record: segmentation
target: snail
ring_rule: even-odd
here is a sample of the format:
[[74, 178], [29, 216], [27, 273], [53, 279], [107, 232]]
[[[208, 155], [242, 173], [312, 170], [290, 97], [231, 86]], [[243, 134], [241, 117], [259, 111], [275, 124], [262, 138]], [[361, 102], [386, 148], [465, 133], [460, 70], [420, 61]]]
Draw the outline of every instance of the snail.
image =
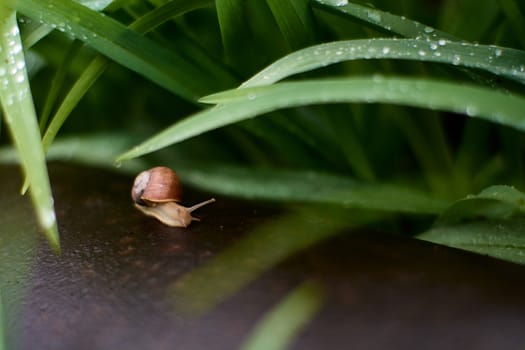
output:
[[135, 179], [132, 189], [131, 194], [135, 207], [147, 215], [154, 217], [166, 225], [174, 227], [186, 227], [190, 225], [192, 221], [199, 221], [199, 219], [191, 216], [191, 213], [195, 210], [210, 203], [215, 202], [214, 197], [208, 200], [187, 208], [178, 203], [180, 201], [182, 192], [179, 178], [175, 172], [168, 167], [159, 166], [139, 173]]

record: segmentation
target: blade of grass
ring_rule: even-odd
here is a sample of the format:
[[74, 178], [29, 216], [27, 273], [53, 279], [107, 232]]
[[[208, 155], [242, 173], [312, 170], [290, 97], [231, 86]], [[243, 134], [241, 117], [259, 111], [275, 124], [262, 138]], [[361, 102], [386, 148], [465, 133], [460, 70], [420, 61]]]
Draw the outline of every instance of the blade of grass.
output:
[[314, 23], [310, 5], [308, 0], [291, 0], [287, 1], [275, 0], [266, 0], [279, 27], [285, 39], [290, 47], [295, 50], [311, 44], [315, 42], [316, 36]]
[[516, 81], [525, 84], [525, 51], [501, 47], [453, 42], [444, 40], [432, 41], [425, 41], [413, 39], [364, 39], [360, 40], [339, 41], [312, 46], [292, 53], [278, 60], [264, 69], [242, 84], [241, 87], [268, 85], [293, 75], [345, 61], [363, 59], [397, 59], [441, 63], [484, 70], [495, 75]]
[[243, 50], [242, 47], [249, 44], [251, 37], [249, 34], [247, 19], [245, 12], [245, 1], [241, 0], [217, 0], [215, 3], [221, 34], [226, 60], [231, 66], [242, 67], [242, 62], [249, 58], [249, 54], [252, 50]]
[[24, 57], [15, 12], [2, 5], [0, 5], [0, 55], [0, 101], [2, 105], [6, 124], [11, 134], [14, 143], [19, 152], [22, 166], [31, 188], [30, 195], [35, 207], [38, 218], [51, 247], [55, 252], [59, 252], [60, 245], [52, 197], [43, 150], [40, 140], [40, 135], [26, 71]]
[[453, 225], [463, 221], [485, 219], [506, 219], [517, 214], [525, 215], [525, 195], [514, 188], [509, 186], [498, 185], [492, 186], [482, 191], [476, 195], [470, 195], [463, 199], [457, 201], [444, 211], [436, 223], [439, 226]]
[[519, 129], [525, 131], [525, 98], [517, 95], [506, 94], [486, 88], [467, 85], [421, 79], [369, 77], [353, 78], [282, 83], [268, 86], [231, 90], [203, 98], [201, 102], [224, 104], [217, 107], [200, 112], [175, 124], [120, 156], [117, 161], [122, 161], [143, 155], [208, 131], [279, 109], [321, 103], [366, 102], [380, 102], [462, 113]]
[[[459, 41], [456, 37], [431, 27], [401, 16], [394, 15], [383, 11], [345, 1], [331, 0], [314, 0], [313, 5], [333, 13], [359, 21], [371, 27], [390, 34], [396, 34], [405, 37], [419, 39], [422, 41], [433, 41], [438, 42], [455, 41]], [[492, 86], [495, 82], [483, 78], [473, 72], [467, 71], [468, 76], [473, 80], [477, 82], [482, 82]]]
[[513, 28], [516, 33], [521, 33], [521, 35], [516, 35], [516, 37], [520, 42], [523, 48], [525, 48], [525, 35], [522, 34], [525, 33], [525, 17], [517, 4], [514, 0], [499, 0], [499, 5], [503, 11], [503, 12], [510, 22]]
[[418, 236], [417, 238], [436, 243], [483, 254], [518, 263], [525, 264], [525, 220], [523, 216], [525, 212], [525, 195], [512, 187], [499, 185], [487, 188], [478, 194], [469, 196], [454, 203], [442, 214], [432, 229]]
[[500, 259], [521, 264], [525, 264], [525, 229], [525, 221], [522, 217], [508, 220], [494, 220], [470, 222], [463, 224], [448, 226], [436, 227], [418, 236], [419, 239], [443, 245], [490, 256]]
[[[106, 69], [110, 63], [109, 59], [100, 55], [93, 59], [89, 66], [85, 69], [71, 88], [54, 115], [43, 137], [42, 144], [46, 152], [62, 126], [72, 111], [81, 99], [98, 78]], [[210, 0], [190, 1], [178, 2], [170, 2], [152, 11], [130, 24], [130, 28], [142, 33], [146, 33], [153, 29], [165, 21], [200, 7], [210, 5]]]
[[373, 8], [346, 1], [336, 0], [312, 0], [313, 5], [327, 11], [359, 20], [363, 23], [385, 32], [390, 33], [394, 33], [405, 37], [420, 38], [434, 40], [442, 39], [455, 41], [456, 37], [423, 24], [406, 18]]
[[18, 10], [25, 15], [36, 20], [40, 20], [49, 25], [54, 26], [72, 35], [118, 63], [140, 74], [170, 91], [193, 102], [201, 94], [233, 84], [229, 81], [219, 80], [213, 80], [214, 84], [210, 84], [210, 78], [185, 58], [176, 52], [165, 48], [148, 38], [141, 35], [109, 17], [74, 2], [62, 0], [8, 0], [8, 5]]
[[50, 115], [58, 97], [60, 91], [62, 87], [65, 82], [68, 69], [69, 65], [71, 61], [78, 52], [82, 45], [80, 41], [74, 40], [66, 53], [62, 62], [58, 68], [51, 82], [46, 100], [40, 116], [40, 120], [39, 124], [41, 133], [45, 132]]
[[186, 170], [183, 166], [179, 172], [186, 182], [205, 190], [227, 195], [239, 196], [251, 199], [320, 203], [349, 207], [394, 212], [402, 212], [422, 214], [438, 214], [446, 207], [447, 202], [435, 199], [426, 194], [415, 189], [400, 185], [362, 182], [346, 177], [309, 171], [287, 171], [275, 169], [250, 169], [239, 167], [230, 167], [217, 165], [198, 168], [190, 165]]
[[269, 350], [288, 349], [294, 339], [299, 333], [321, 308], [323, 300], [323, 294], [321, 286], [318, 284], [310, 281], [303, 283], [297, 287], [282, 300], [259, 321], [243, 343], [240, 348], [243, 350]]

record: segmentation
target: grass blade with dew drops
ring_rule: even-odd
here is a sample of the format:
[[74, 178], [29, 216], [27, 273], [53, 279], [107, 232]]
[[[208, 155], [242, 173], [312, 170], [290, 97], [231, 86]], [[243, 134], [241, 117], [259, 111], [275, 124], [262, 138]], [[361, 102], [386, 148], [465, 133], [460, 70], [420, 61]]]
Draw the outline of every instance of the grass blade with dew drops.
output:
[[[404, 37], [417, 39], [423, 41], [445, 42], [450, 41], [462, 41], [454, 36], [429, 26], [402, 16], [396, 15], [367, 6], [361, 5], [344, 0], [313, 0], [313, 5], [329, 12], [346, 17], [352, 20], [356, 20], [370, 27], [389, 34], [395, 34]], [[470, 71], [466, 73], [475, 81], [493, 84], [493, 81], [485, 79]]]
[[447, 41], [442, 39], [435, 41], [425, 41], [413, 39], [363, 39], [333, 42], [317, 45], [294, 52], [278, 60], [264, 69], [242, 84], [241, 87], [268, 85], [293, 75], [345, 61], [363, 59], [389, 59], [434, 62], [447, 64], [486, 71], [497, 76], [516, 81], [525, 85], [525, 51], [500, 47]]
[[[75, 107], [88, 90], [106, 69], [110, 63], [109, 59], [101, 55], [93, 59], [74, 84], [60, 105], [44, 135], [42, 141], [44, 150], [47, 150], [65, 121]], [[210, 4], [210, 0], [199, 0], [201, 1], [185, 2], [175, 2], [175, 6], [172, 1], [152, 11], [130, 24], [130, 28], [135, 30], [140, 33], [146, 33], [153, 29], [157, 26], [174, 17], [182, 15], [187, 12]]]
[[0, 100], [3, 108], [5, 121], [19, 154], [23, 169], [31, 188], [30, 195], [35, 207], [38, 218], [52, 249], [56, 252], [60, 251], [59, 238], [48, 175], [37, 122], [37, 118], [30, 90], [18, 26], [17, 25], [15, 12], [0, 4], [0, 31], [1, 35], [0, 42]]
[[[110, 64], [110, 60], [102, 55], [99, 55], [92, 60], [73, 85], [65, 97], [54, 115], [43, 136], [42, 141], [44, 152], [48, 150], [53, 141], [70, 114], [89, 89], [103, 73]], [[199, 0], [201, 1], [170, 2], [162, 6], [151, 11], [130, 24], [130, 28], [142, 33], [146, 33], [168, 20], [181, 15], [187, 12], [211, 4], [210, 0]], [[27, 190], [28, 183], [26, 181], [23, 186], [23, 191]]]
[[123, 161], [144, 155], [209, 131], [279, 109], [313, 104], [355, 102], [396, 104], [462, 113], [525, 131], [525, 97], [503, 93], [486, 88], [469, 85], [458, 85], [457, 83], [410, 78], [389, 78], [373, 77], [318, 80], [284, 83], [267, 86], [232, 90], [204, 97], [201, 101], [205, 103], [223, 104], [220, 106], [202, 111], [176, 123], [120, 156], [117, 161]]
[[415, 237], [416, 238], [438, 244], [490, 256], [496, 258], [520, 264], [525, 264], [525, 229], [525, 220], [522, 216], [510, 219], [498, 219], [477, 221], [473, 221], [446, 226], [437, 226]]
[[271, 350], [288, 349], [293, 341], [301, 331], [320, 309], [323, 303], [323, 292], [322, 288], [319, 284], [312, 281], [307, 281], [298, 286], [272, 309], [259, 321], [239, 349], [246, 350]]
[[428, 40], [437, 40], [442, 39], [454, 41], [458, 39], [449, 34], [423, 24], [416, 21], [412, 20], [370, 7], [350, 2], [346, 0], [313, 0], [312, 3], [315, 6], [336, 14], [346, 16], [360, 21], [375, 28], [388, 33], [394, 33], [405, 37], [420, 38]]
[[516, 263], [525, 264], [525, 221], [524, 217], [525, 211], [525, 194], [509, 186], [498, 185], [487, 188], [476, 195], [470, 195], [454, 203], [440, 215], [433, 228], [417, 236], [417, 238], [439, 244], [487, 255]]
[[73, 1], [57, 0], [7, 0], [8, 5], [30, 18], [41, 20], [48, 25], [55, 26], [87, 44], [102, 54], [179, 96], [193, 102], [199, 97], [206, 93], [235, 84], [236, 82], [225, 80], [222, 73], [220, 79], [213, 79], [214, 84], [210, 84], [210, 72], [204, 72], [197, 67], [189, 60], [177, 52], [166, 48], [145, 36], [127, 28], [122, 24], [108, 16], [99, 13]]

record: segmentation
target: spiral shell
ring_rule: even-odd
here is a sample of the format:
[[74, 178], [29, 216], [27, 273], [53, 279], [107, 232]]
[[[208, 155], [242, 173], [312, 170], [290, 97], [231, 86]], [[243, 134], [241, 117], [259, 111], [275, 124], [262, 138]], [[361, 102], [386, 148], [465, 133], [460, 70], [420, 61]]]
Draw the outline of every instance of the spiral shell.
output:
[[158, 166], [142, 172], [137, 175], [134, 182], [131, 193], [131, 196], [134, 202], [141, 205], [149, 205], [157, 203], [174, 202], [180, 201], [182, 197], [182, 191], [179, 178], [175, 172], [169, 168], [161, 166]]

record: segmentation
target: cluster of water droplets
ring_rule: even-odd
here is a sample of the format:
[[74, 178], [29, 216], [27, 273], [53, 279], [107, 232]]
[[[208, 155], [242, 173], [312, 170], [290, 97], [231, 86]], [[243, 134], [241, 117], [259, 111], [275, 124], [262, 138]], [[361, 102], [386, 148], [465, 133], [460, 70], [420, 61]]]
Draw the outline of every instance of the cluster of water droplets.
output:
[[18, 101], [24, 99], [28, 92], [26, 71], [23, 50], [20, 40], [18, 27], [16, 24], [11, 28], [10, 28], [1, 34], [3, 36], [2, 41], [2, 45], [0, 45], [0, 55], [3, 59], [3, 62], [0, 62], [0, 88], [2, 91], [3, 98], [2, 102], [9, 106]]

